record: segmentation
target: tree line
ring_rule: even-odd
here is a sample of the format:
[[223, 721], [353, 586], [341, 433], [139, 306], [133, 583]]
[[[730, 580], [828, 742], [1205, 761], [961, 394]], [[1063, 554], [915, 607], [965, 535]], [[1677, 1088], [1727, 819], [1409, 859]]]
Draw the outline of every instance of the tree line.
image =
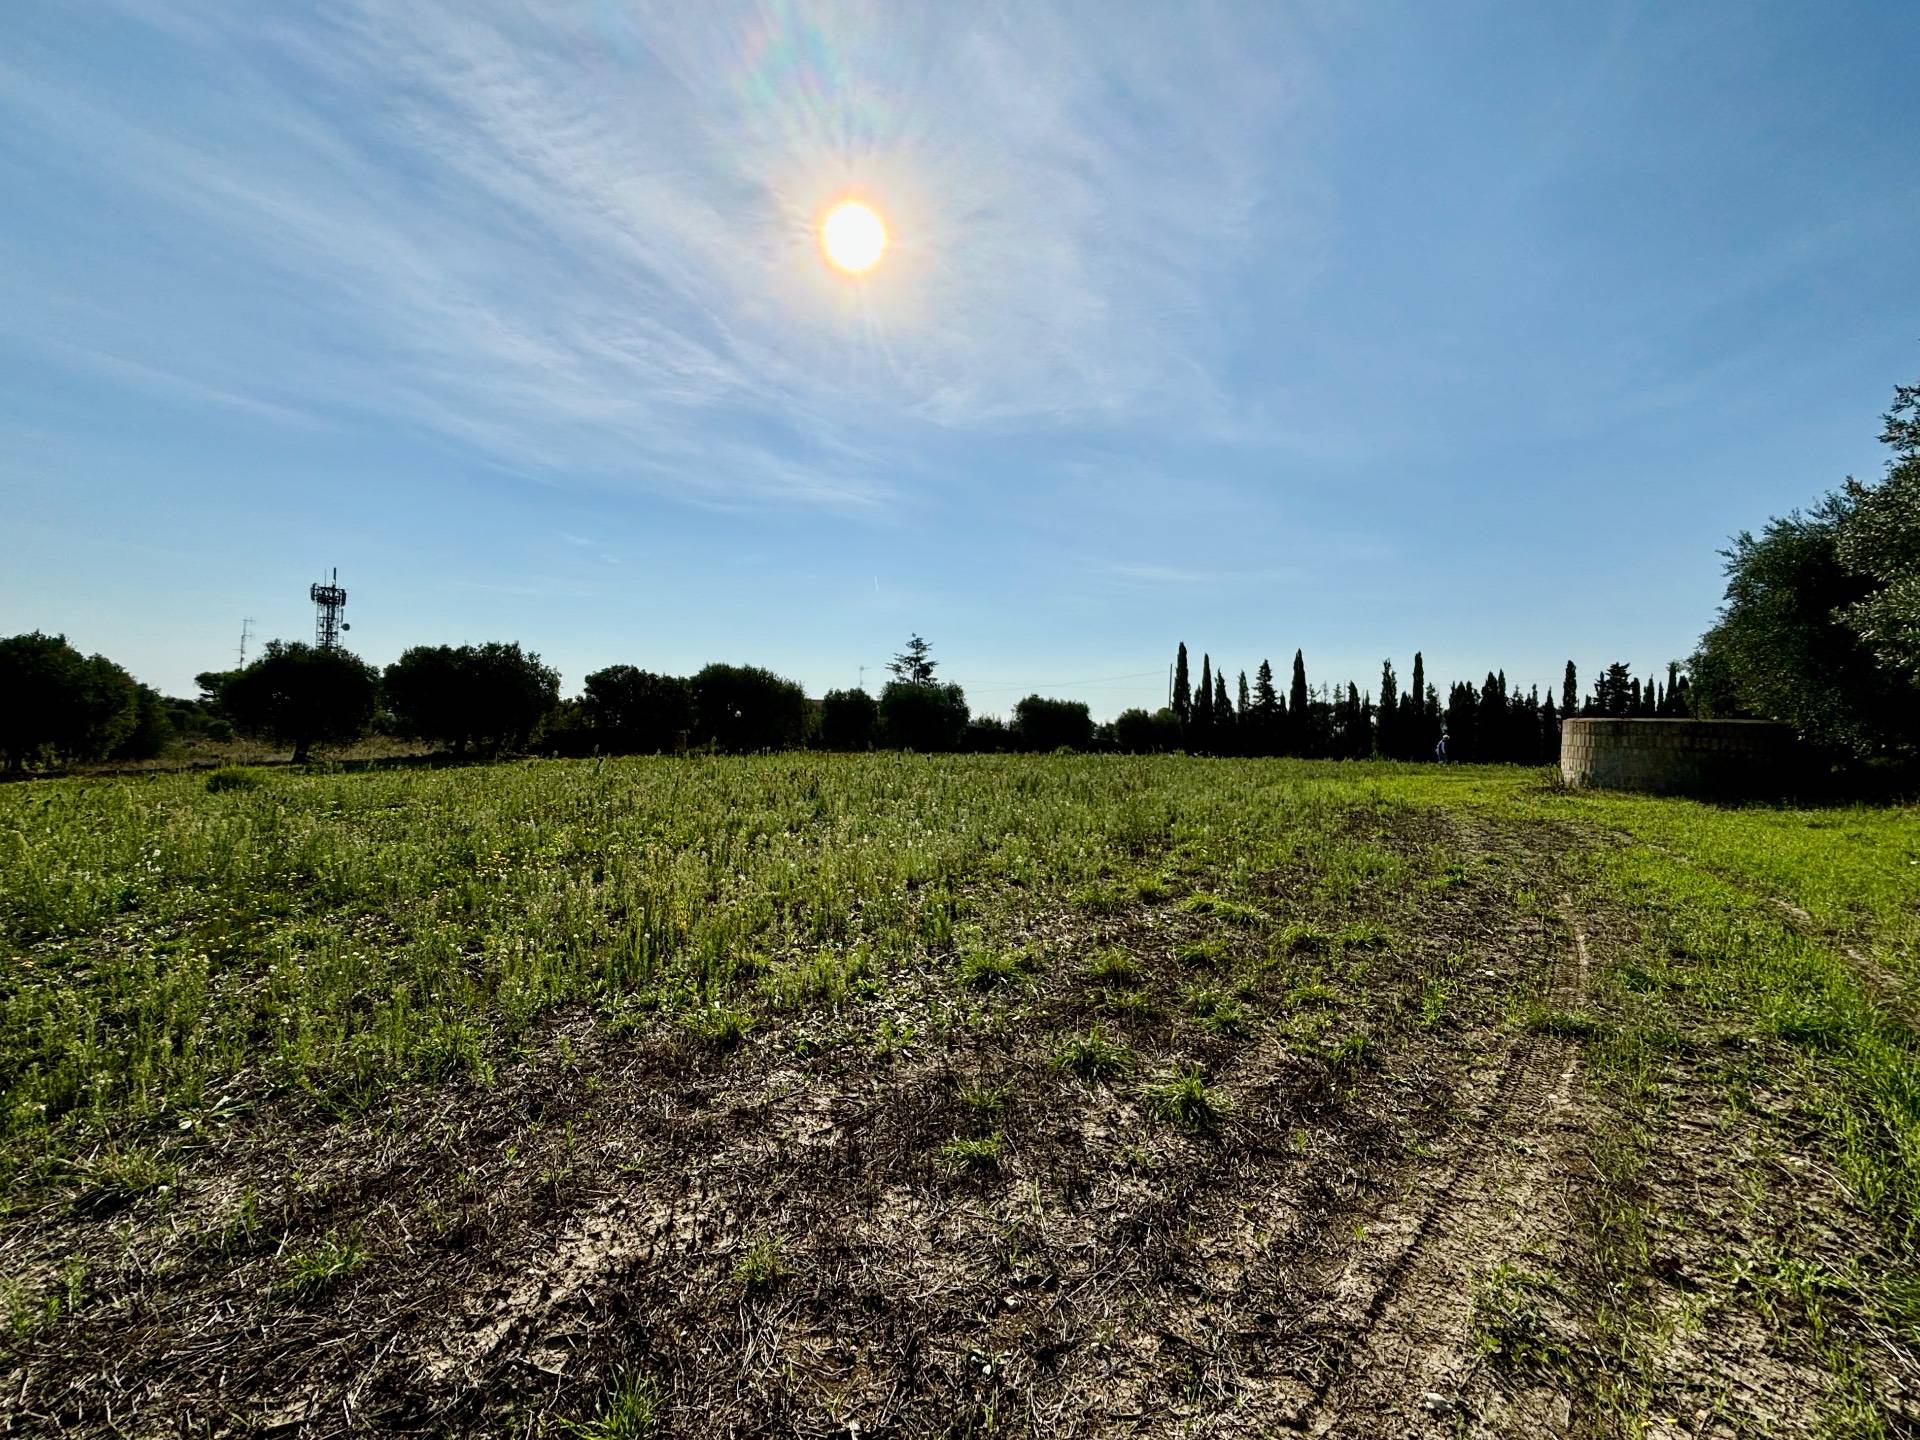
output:
[[[1179, 646], [1173, 702], [1157, 711], [1127, 709], [1108, 724], [1096, 724], [1086, 703], [1029, 694], [1008, 718], [973, 715], [960, 685], [942, 679], [929, 642], [914, 634], [888, 667], [892, 677], [877, 696], [856, 687], [809, 698], [798, 683], [760, 667], [717, 663], [682, 677], [616, 664], [586, 676], [579, 696], [562, 700], [557, 672], [515, 642], [411, 647], [381, 672], [346, 650], [275, 640], [249, 666], [199, 674], [194, 700], [164, 698], [103, 656], [85, 657], [60, 638], [34, 633], [0, 641], [0, 747], [10, 771], [35, 763], [151, 758], [176, 737], [222, 741], [241, 734], [290, 749], [295, 763], [307, 762], [316, 748], [349, 746], [373, 732], [418, 740], [460, 756], [529, 752], [571, 755], [708, 751], [738, 753], [805, 747], [844, 751], [890, 748], [927, 752], [1090, 751], [1411, 760], [1438, 758], [1443, 734], [1452, 760], [1546, 764], [1556, 755], [1558, 717], [1573, 700], [1575, 671], [1568, 662], [1565, 705], [1508, 687], [1503, 671], [1451, 687], [1444, 709], [1418, 653], [1404, 693], [1390, 661], [1383, 666], [1378, 697], [1350, 682], [1330, 689], [1309, 687], [1300, 651], [1284, 696], [1264, 660], [1252, 681], [1241, 671], [1233, 691], [1204, 655], [1197, 690], [1189, 673], [1186, 645]], [[1666, 687], [1631, 678], [1618, 663], [1604, 672], [1584, 707], [1587, 713], [1664, 713], [1685, 701], [1686, 681], [1671, 667]]]

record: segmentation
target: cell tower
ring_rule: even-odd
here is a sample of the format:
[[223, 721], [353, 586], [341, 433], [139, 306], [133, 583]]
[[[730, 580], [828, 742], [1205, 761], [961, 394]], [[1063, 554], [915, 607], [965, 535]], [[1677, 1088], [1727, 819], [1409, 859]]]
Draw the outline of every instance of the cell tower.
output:
[[332, 573], [330, 581], [316, 583], [310, 587], [310, 596], [316, 607], [316, 647], [322, 650], [338, 649], [341, 633], [350, 630], [350, 625], [342, 621], [341, 615], [347, 600], [347, 591], [338, 585], [337, 567]]
[[244, 669], [247, 663], [247, 651], [253, 623], [252, 617], [244, 618], [238, 651], [238, 666]]

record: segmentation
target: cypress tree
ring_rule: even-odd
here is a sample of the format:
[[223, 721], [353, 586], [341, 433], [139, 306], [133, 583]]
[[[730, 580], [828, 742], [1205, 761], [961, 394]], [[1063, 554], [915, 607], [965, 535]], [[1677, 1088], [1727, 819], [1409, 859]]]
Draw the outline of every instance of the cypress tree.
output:
[[1236, 744], [1236, 717], [1222, 671], [1215, 676], [1215, 699], [1213, 713], [1216, 754], [1230, 754], [1234, 752]]
[[1305, 754], [1309, 739], [1308, 690], [1302, 649], [1295, 649], [1288, 702], [1289, 739], [1288, 752], [1294, 754]]
[[1210, 657], [1203, 654], [1203, 667], [1199, 685], [1193, 699], [1191, 718], [1191, 727], [1194, 737], [1194, 748], [1203, 753], [1209, 753], [1211, 749], [1213, 726], [1213, 705]]
[[1405, 745], [1407, 758], [1418, 760], [1431, 758], [1433, 740], [1429, 733], [1426, 710], [1426, 684], [1423, 654], [1416, 650], [1408, 699], [1411, 707], [1410, 723], [1405, 727]]
[[1563, 717], [1575, 715], [1578, 709], [1578, 693], [1577, 672], [1573, 661], [1569, 659], [1566, 663], [1560, 705], [1560, 712]]
[[1378, 705], [1378, 719], [1373, 749], [1383, 758], [1398, 758], [1400, 745], [1398, 684], [1390, 658], [1383, 662]]
[[1173, 708], [1183, 728], [1191, 722], [1191, 692], [1187, 646], [1182, 642], [1178, 645], [1173, 700]]

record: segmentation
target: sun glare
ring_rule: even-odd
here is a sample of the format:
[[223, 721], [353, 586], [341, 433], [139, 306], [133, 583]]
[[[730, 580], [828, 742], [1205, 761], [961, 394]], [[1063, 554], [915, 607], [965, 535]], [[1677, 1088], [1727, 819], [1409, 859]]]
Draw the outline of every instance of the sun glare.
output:
[[872, 269], [881, 258], [889, 239], [884, 221], [873, 208], [857, 200], [845, 200], [835, 205], [827, 212], [820, 226], [820, 241], [824, 255], [834, 267], [850, 275], [859, 275]]

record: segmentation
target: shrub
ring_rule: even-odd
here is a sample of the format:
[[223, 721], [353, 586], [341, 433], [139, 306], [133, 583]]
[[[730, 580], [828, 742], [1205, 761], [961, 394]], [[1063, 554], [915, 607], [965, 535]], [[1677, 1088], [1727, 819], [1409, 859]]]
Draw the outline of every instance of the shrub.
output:
[[1092, 749], [1094, 729], [1087, 703], [1049, 699], [1034, 694], [1017, 703], [1014, 714], [1013, 731], [1022, 749], [1042, 753], [1064, 749], [1082, 751]]
[[879, 727], [879, 708], [875, 699], [863, 689], [829, 691], [822, 699], [820, 718], [820, 742], [823, 748], [842, 751], [859, 751], [871, 748], [877, 736]]
[[891, 747], [929, 752], [953, 751], [959, 747], [968, 726], [969, 710], [960, 686], [951, 684], [921, 683], [896, 680], [886, 685], [878, 705], [882, 740]]

